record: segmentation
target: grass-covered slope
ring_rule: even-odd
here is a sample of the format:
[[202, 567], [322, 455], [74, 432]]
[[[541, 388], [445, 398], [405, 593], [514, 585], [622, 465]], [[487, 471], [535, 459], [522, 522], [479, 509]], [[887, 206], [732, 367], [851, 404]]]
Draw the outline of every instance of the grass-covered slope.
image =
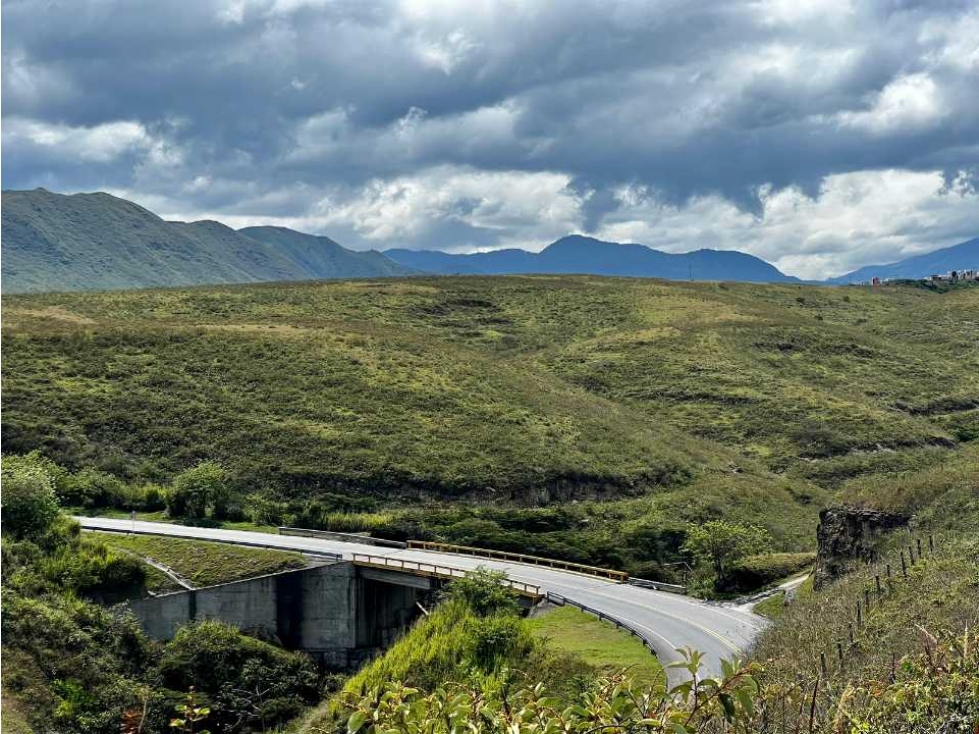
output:
[[237, 230], [240, 234], [268, 245], [300, 266], [308, 279], [337, 277], [341, 273], [343, 277], [354, 278], [404, 275], [411, 272], [411, 268], [400, 265], [393, 260], [376, 251], [360, 252], [349, 250], [327, 237], [307, 234], [283, 227], [257, 226]]
[[[839, 491], [839, 499], [911, 516], [911, 534], [899, 529], [882, 539], [879, 562], [861, 567], [822, 590], [801, 592], [794, 602], [778, 611], [776, 623], [763, 634], [755, 654], [766, 663], [770, 681], [811, 680], [821, 673], [820, 653], [827, 657], [827, 673], [835, 686], [871, 677], [883, 678], [891, 673], [891, 666], [924, 647], [933, 647], [933, 638], [945, 635], [959, 636], [979, 625], [979, 445], [972, 443], [941, 463], [920, 469], [858, 478], [846, 483]], [[913, 547], [916, 557], [919, 538], [923, 556], [910, 565], [908, 547]], [[856, 618], [856, 603], [866, 604], [869, 592], [870, 607], [863, 607], [861, 625]], [[908, 570], [906, 577], [901, 571], [902, 550]], [[881, 578], [882, 595], [877, 593], [877, 576]], [[841, 649], [845, 658], [841, 668], [839, 657]]]
[[135, 203], [103, 193], [63, 195], [39, 189], [31, 191], [4, 191], [2, 213], [3, 256], [3, 284], [5, 292], [82, 290], [218, 283], [229, 283], [347, 277], [374, 277], [412, 272], [377, 253], [357, 253], [344, 249], [332, 241], [289, 232], [293, 239], [307, 239], [301, 245], [271, 242], [266, 238], [253, 238], [213, 221], [187, 223], [166, 221]]
[[542, 640], [554, 651], [578, 658], [604, 675], [613, 675], [625, 670], [632, 679], [640, 684], [651, 687], [662, 687], [665, 683], [664, 669], [655, 657], [636, 637], [604, 620], [600, 620], [571, 606], [565, 606], [546, 610], [529, 620], [528, 625], [536, 638]]
[[301, 554], [285, 551], [237, 546], [221, 543], [202, 542], [169, 537], [110, 533], [91, 533], [90, 536], [105, 544], [108, 548], [120, 549], [162, 564], [197, 587], [209, 586], [303, 567], [307, 564]]
[[69, 466], [91, 461], [128, 475], [161, 479], [205, 456], [225, 461], [247, 484], [304, 493], [328, 487], [391, 491], [418, 488], [448, 495], [471, 491], [525, 495], [570, 485], [620, 493], [683, 484], [702, 471], [781, 471], [828, 486], [883, 466], [917, 466], [942, 459], [946, 448], [977, 436], [979, 357], [976, 351], [979, 288], [940, 295], [913, 289], [842, 289], [769, 285], [685, 284], [578, 277], [513, 277], [219, 287], [127, 293], [24, 296], [4, 299], [4, 443], [8, 452], [41, 448]]

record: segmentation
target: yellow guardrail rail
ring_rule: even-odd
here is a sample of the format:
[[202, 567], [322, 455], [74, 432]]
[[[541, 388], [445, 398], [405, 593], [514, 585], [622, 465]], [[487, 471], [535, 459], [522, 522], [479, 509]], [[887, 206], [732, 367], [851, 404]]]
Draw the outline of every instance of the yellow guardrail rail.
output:
[[[352, 560], [355, 565], [359, 566], [390, 570], [416, 575], [442, 579], [456, 579], [465, 577], [468, 571], [454, 567], [391, 557], [357, 553], [352, 553]], [[536, 600], [543, 596], [538, 586], [517, 581], [508, 578], [507, 582], [509, 586], [520, 594]]]
[[533, 565], [542, 566], [605, 578], [620, 582], [625, 582], [630, 578], [626, 572], [525, 554], [492, 550], [483, 548], [428, 541], [408, 540], [408, 548], [471, 555], [497, 560], [511, 561]]

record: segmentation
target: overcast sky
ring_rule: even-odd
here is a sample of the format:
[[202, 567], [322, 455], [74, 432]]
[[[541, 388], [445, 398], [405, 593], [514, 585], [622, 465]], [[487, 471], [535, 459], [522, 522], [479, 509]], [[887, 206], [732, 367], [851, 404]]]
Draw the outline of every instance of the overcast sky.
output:
[[572, 231], [679, 252], [705, 247], [746, 250], [802, 277], [827, 277], [870, 263], [892, 261], [979, 235], [979, 4], [974, 0], [761, 0], [527, 1], [434, 0], [2, 0], [3, 188], [43, 187], [60, 192], [107, 190], [173, 219], [215, 218], [236, 227], [267, 222], [325, 234], [353, 248], [411, 247], [465, 252], [515, 246], [535, 250]]

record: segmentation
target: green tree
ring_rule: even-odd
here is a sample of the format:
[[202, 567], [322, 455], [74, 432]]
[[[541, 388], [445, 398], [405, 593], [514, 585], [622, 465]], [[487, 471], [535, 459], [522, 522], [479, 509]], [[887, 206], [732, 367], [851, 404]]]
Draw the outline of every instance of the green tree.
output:
[[205, 461], [177, 475], [173, 483], [173, 488], [168, 500], [168, 507], [171, 515], [198, 518], [206, 518], [209, 508], [214, 517], [221, 518], [227, 511], [231, 497], [226, 473], [222, 466], [215, 462]]
[[480, 567], [460, 578], [451, 582], [446, 595], [451, 599], [461, 599], [477, 615], [483, 617], [500, 613], [517, 611], [518, 606], [516, 594], [509, 586], [506, 574], [501, 571], [493, 571]]
[[709, 565], [712, 569], [718, 583], [726, 579], [728, 571], [732, 562], [746, 555], [762, 552], [770, 547], [771, 539], [767, 531], [762, 528], [742, 523], [733, 523], [717, 520], [698, 525], [692, 525], [688, 530], [683, 550], [693, 556], [698, 562]]
[[38, 466], [27, 464], [9, 464], [5, 461], [2, 468], [2, 531], [19, 539], [36, 539], [48, 532], [59, 516], [59, 507], [55, 493], [53, 480], [48, 473]]

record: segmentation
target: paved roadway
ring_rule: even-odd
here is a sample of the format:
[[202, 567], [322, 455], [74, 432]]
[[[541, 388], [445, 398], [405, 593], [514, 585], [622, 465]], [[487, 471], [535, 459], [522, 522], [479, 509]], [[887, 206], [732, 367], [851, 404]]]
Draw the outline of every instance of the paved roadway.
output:
[[[463, 569], [473, 569], [480, 566], [505, 571], [510, 578], [539, 586], [542, 592], [550, 591], [600, 611], [638, 629], [652, 646], [661, 662], [667, 663], [681, 659], [675, 648], [688, 647], [704, 652], [706, 673], [719, 675], [721, 658], [730, 658], [746, 650], [765, 623], [763, 618], [745, 611], [705, 602], [666, 592], [660, 592], [551, 568], [472, 557], [466, 555], [384, 547], [340, 541], [233, 530], [192, 527], [180, 525], [120, 519], [77, 517], [83, 528], [95, 530], [130, 531], [280, 548], [308, 553], [335, 553], [349, 559], [354, 552], [432, 563]], [[675, 672], [670, 675], [671, 681], [679, 680], [682, 676]]]

